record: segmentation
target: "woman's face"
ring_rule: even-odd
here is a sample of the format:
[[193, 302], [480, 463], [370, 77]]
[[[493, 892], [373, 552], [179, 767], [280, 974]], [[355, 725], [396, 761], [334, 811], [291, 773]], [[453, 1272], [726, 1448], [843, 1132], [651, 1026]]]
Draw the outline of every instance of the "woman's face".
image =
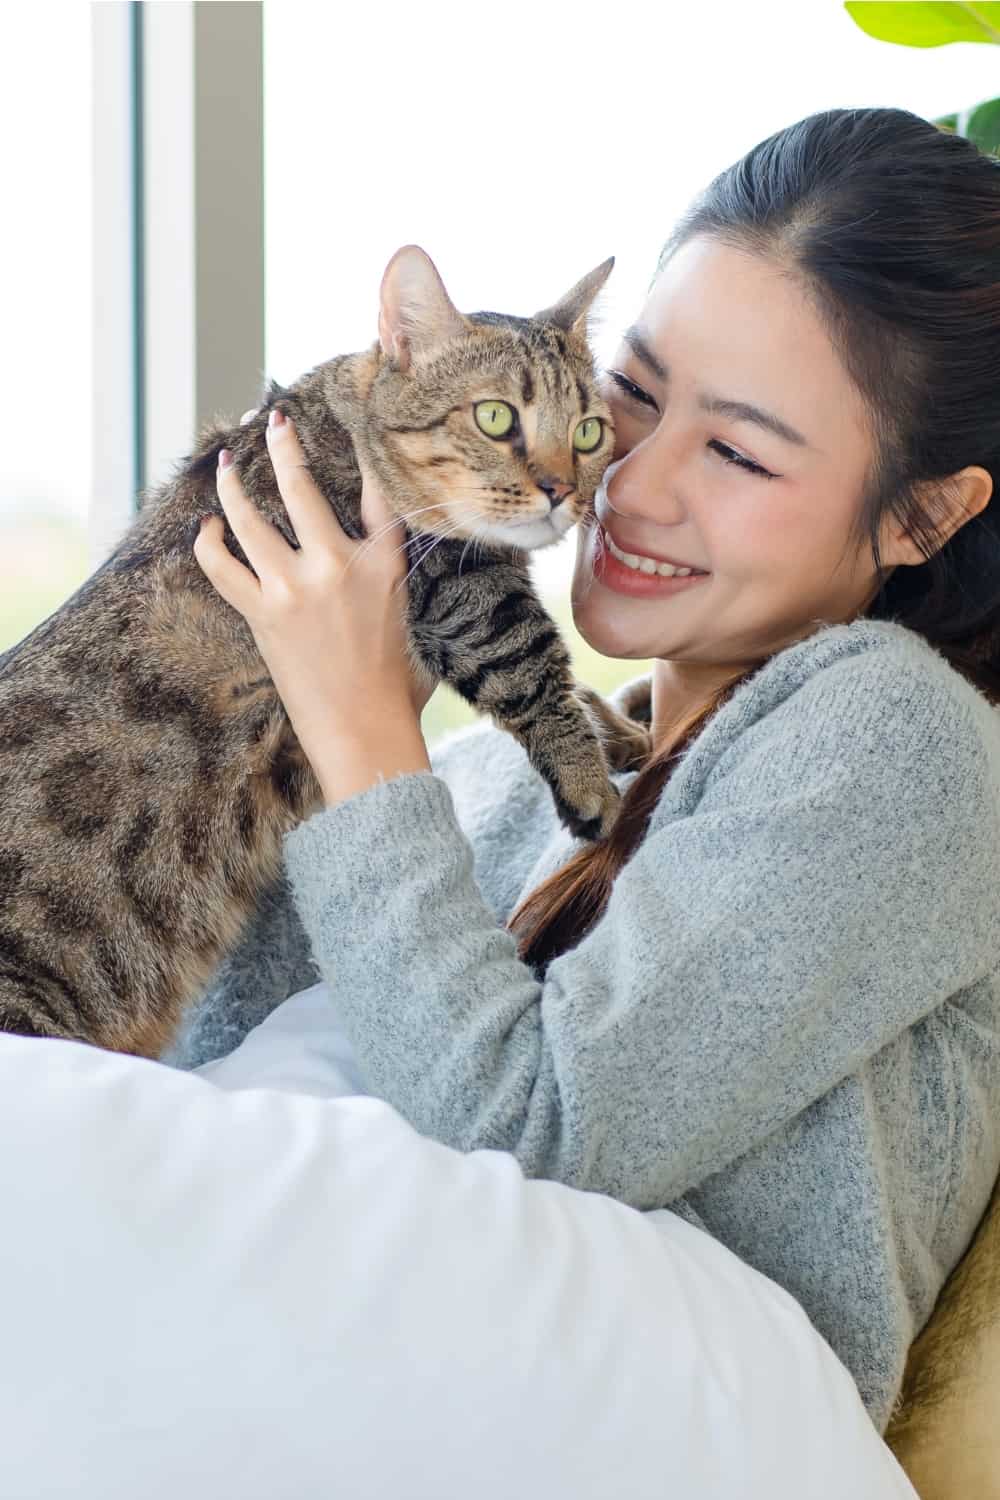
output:
[[[874, 565], [868, 547], [858, 555], [847, 544], [873, 451], [862, 403], [815, 311], [796, 283], [767, 261], [701, 236], [688, 242], [666, 263], [633, 327], [626, 334], [603, 382], [616, 422], [615, 459], [596, 498], [597, 525], [579, 529], [572, 595], [575, 622], [584, 639], [604, 655], [729, 667], [752, 664], [816, 628], [815, 621], [846, 621], [868, 603], [875, 591]], [[678, 561], [704, 571], [705, 577], [677, 582], [614, 561], [608, 543], [627, 554]]]

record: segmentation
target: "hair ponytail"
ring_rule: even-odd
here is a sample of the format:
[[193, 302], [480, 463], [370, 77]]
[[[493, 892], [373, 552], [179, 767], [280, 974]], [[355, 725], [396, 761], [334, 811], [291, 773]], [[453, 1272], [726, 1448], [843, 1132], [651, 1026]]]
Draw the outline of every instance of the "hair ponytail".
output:
[[610, 834], [602, 842], [586, 846], [530, 893], [511, 915], [506, 926], [518, 937], [518, 956], [541, 974], [551, 959], [575, 946], [591, 930], [606, 909], [615, 879], [642, 841], [659, 798], [688, 745], [749, 673], [743, 672], [720, 687], [707, 702], [694, 709], [674, 727], [666, 743], [649, 758], [623, 796], [618, 816]]

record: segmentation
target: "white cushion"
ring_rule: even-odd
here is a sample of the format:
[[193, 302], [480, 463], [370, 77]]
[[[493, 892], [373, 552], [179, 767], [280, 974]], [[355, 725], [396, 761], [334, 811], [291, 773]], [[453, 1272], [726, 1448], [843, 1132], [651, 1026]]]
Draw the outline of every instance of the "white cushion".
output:
[[523, 1178], [513, 1156], [485, 1150], [464, 1155], [420, 1136], [381, 1099], [341, 1093], [356, 1084], [319, 987], [282, 1005], [227, 1061], [193, 1074], [67, 1042], [0, 1036], [0, 1202], [3, 1206], [0, 1270], [0, 1494], [7, 1500], [377, 1500], [654, 1497], [831, 1500], [915, 1495], [867, 1417], [850, 1377], [791, 1297], [702, 1232], [668, 1212], [641, 1214], [600, 1196]]

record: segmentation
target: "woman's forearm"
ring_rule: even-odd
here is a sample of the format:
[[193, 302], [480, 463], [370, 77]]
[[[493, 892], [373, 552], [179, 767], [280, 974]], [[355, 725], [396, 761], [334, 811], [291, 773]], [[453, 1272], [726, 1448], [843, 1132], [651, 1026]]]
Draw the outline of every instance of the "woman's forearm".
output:
[[321, 714], [304, 730], [299, 730], [299, 738], [320, 784], [326, 805], [332, 806], [395, 776], [431, 770], [429, 756], [417, 716], [362, 711], [358, 723], [347, 733], [333, 724], [325, 723]]

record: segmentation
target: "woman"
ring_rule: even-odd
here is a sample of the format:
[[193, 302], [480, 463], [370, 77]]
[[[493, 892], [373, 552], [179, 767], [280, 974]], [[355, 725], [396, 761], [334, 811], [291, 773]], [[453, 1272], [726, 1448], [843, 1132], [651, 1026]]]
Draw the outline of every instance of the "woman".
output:
[[[655, 660], [651, 679], [623, 696], [652, 734], [649, 759], [617, 780], [625, 793], [617, 827], [603, 846], [574, 846], [517, 744], [486, 724], [458, 733], [428, 757], [403, 647], [398, 528], [368, 479], [363, 504], [372, 545], [347, 540], [309, 482], [289, 423], [270, 429], [271, 459], [303, 547], [293, 554], [220, 469], [221, 502], [261, 581], [229, 555], [213, 522], [195, 543], [201, 568], [251, 626], [329, 804], [285, 841], [293, 904], [281, 888], [205, 1000], [184, 1066], [227, 1051], [267, 1009], [320, 974], [328, 981], [363, 1080], [424, 1134], [464, 1151], [487, 1146], [514, 1153], [525, 1172], [684, 1216], [794, 1295], [852, 1374], [877, 1431], [886, 1430], [910, 1345], [978, 1224], [1000, 1166], [1000, 718], [1000, 518], [991, 494], [1000, 468], [1000, 170], [970, 144], [900, 110], [818, 113], [761, 143], [711, 184], [669, 239], [647, 299], [606, 376], [618, 441], [591, 527], [580, 529], [571, 597], [579, 632], [604, 655]], [[679, 583], [642, 570], [642, 557], [698, 570]]]

